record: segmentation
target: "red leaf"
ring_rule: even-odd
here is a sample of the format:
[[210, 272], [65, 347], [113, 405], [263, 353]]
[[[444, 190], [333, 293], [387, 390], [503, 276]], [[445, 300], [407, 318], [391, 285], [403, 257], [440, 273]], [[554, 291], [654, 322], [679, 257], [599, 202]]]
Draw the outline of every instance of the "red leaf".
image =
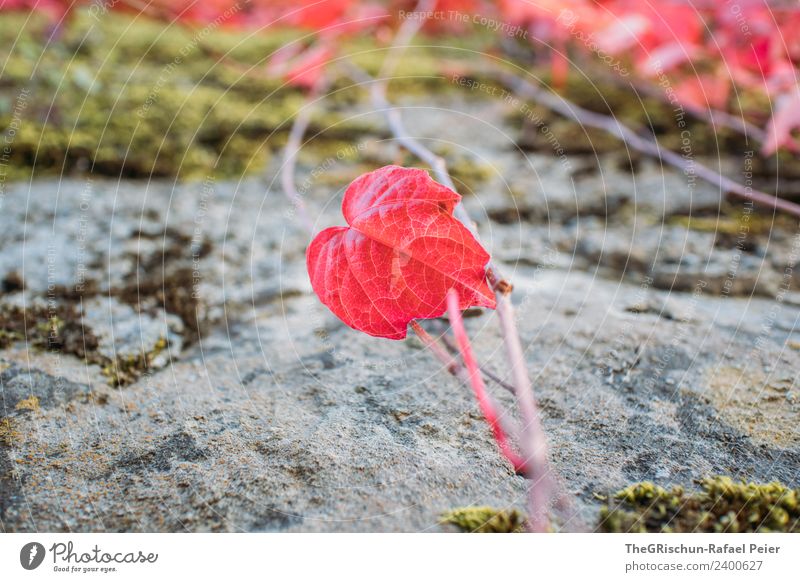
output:
[[459, 292], [461, 309], [471, 306], [495, 307], [495, 300], [486, 280], [486, 266], [490, 257], [464, 225], [453, 217], [453, 211], [460, 198], [458, 194], [432, 180], [424, 170], [387, 166], [357, 178], [345, 192], [342, 207], [344, 216], [350, 227], [329, 227], [315, 237], [307, 251], [307, 266], [313, 289], [323, 303], [347, 325], [370, 335], [392, 339], [404, 339], [410, 320], [437, 317], [447, 311], [446, 296], [451, 287]]
[[304, 50], [290, 45], [278, 50], [269, 62], [267, 68], [267, 74], [280, 76], [291, 86], [306, 88], [311, 88], [324, 76], [325, 66], [333, 56], [334, 52], [332, 47], [329, 43], [323, 42]]

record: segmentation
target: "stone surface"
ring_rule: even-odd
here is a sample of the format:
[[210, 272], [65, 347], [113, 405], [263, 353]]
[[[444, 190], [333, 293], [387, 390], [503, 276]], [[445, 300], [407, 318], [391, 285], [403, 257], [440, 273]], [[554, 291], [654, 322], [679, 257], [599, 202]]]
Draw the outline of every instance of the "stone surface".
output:
[[[262, 179], [184, 183], [68, 179], [8, 185], [0, 221], [0, 276], [5, 282], [1, 304], [47, 309], [50, 303], [79, 305], [79, 322], [98, 339], [98, 352], [110, 358], [148, 353], [162, 337], [167, 345], [133, 383], [113, 389], [98, 364], [16, 343], [0, 353], [1, 414], [9, 427], [0, 442], [0, 525], [4, 531], [440, 531], [439, 515], [455, 507], [474, 504], [525, 509], [525, 481], [501, 458], [469, 390], [450, 377], [414, 338], [399, 342], [371, 338], [344, 327], [311, 294], [302, 254], [308, 238], [292, 219], [272, 166]], [[712, 188], [700, 187], [691, 197], [683, 177], [643, 160], [632, 175], [614, 154], [593, 155], [570, 156], [568, 166], [549, 155], [520, 152], [505, 109], [492, 102], [456, 100], [444, 108], [416, 109], [410, 130], [472, 148], [447, 155], [489, 168], [465, 200], [486, 244], [514, 284], [520, 331], [551, 446], [553, 464], [575, 504], [567, 528], [594, 527], [601, 494], [640, 480], [687, 485], [709, 473], [800, 486], [800, 440], [797, 431], [800, 362], [796, 263], [800, 241], [784, 221], [769, 230], [749, 229], [744, 246], [728, 234], [689, 227], [676, 219], [718, 211], [719, 201]], [[312, 149], [304, 155], [299, 180], [310, 177], [306, 195], [319, 228], [339, 223], [340, 196], [349, 179], [370, 168], [357, 160], [317, 161]], [[507, 373], [495, 316], [485, 311], [466, 320], [480, 360], [501, 377]], [[370, 160], [387, 164], [398, 152], [372, 135]], [[493, 387], [498, 400], [511, 412], [514, 400], [501, 388]]]

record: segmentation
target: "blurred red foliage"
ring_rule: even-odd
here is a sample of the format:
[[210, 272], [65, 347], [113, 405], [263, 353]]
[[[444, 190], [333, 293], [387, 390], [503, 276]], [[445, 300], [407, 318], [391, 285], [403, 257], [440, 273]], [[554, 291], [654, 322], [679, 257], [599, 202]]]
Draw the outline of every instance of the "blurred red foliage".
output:
[[699, 0], [695, 1], [661, 0], [646, 3], [636, 0], [536, 0], [535, 4], [524, 0], [501, 0], [501, 13], [511, 22], [527, 26], [537, 40], [556, 44], [566, 29], [578, 49], [625, 60], [639, 79], [653, 82], [668, 81], [683, 106], [692, 109], [722, 109], [738, 115], [751, 113], [740, 109], [741, 93], [752, 92], [768, 101], [773, 114], [768, 126], [768, 136], [761, 151], [767, 156], [781, 147], [798, 150], [792, 133], [800, 127], [800, 98], [798, 94], [798, 65], [800, 61], [800, 5], [762, 0]]
[[[468, 16], [478, 16], [526, 31], [516, 40], [552, 48], [553, 84], [561, 87], [568, 73], [568, 61], [564, 53], [618, 60], [641, 82], [669, 83], [682, 106], [693, 110], [718, 109], [745, 116], [770, 117], [762, 152], [767, 156], [783, 146], [793, 151], [800, 149], [793, 135], [800, 127], [800, 99], [797, 74], [800, 57], [800, 6], [786, 1], [752, 0], [654, 0], [648, 3], [637, 0], [438, 0], [430, 2], [428, 33], [435, 33], [446, 30], [460, 32], [467, 26], [480, 26]], [[260, 28], [270, 26], [304, 27], [315, 33], [315, 43], [275, 56], [267, 71], [281, 76], [289, 83], [305, 87], [313, 85], [324, 70], [325, 63], [335, 55], [337, 37], [370, 29], [370, 33], [413, 16], [416, 0], [248, 0], [104, 0], [4, 0], [0, 10], [40, 10], [56, 23], [80, 4], [96, 11], [121, 10], [144, 12], [155, 17], [198, 25], [213, 23], [226, 27]], [[764, 105], [761, 111], [742, 111], [742, 93], [753, 93]]]

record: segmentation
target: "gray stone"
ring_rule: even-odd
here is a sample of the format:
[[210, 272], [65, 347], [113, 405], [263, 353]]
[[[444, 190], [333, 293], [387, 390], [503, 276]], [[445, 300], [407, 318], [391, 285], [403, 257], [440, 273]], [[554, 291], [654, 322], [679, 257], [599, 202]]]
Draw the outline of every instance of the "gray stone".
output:
[[[61, 180], [8, 185], [0, 229], [0, 277], [17, 271], [25, 286], [2, 297], [3, 304], [81, 304], [81, 323], [98, 338], [101, 355], [130, 355], [164, 337], [170, 353], [130, 385], [112, 390], [97, 364], [16, 344], [2, 352], [3, 415], [13, 422], [14, 434], [0, 444], [0, 526], [7, 531], [438, 531], [440, 513], [467, 504], [524, 509], [526, 483], [502, 458], [468, 388], [460, 385], [413, 339], [396, 342], [368, 337], [344, 326], [312, 295], [303, 263], [308, 236], [289, 218], [273, 166], [263, 179], [187, 183]], [[736, 241], [670, 221], [671, 217], [714, 209], [717, 201], [704, 186], [693, 200], [681, 189], [682, 177], [643, 161], [634, 179], [607, 155], [599, 172], [595, 156], [570, 157], [570, 168], [543, 154], [525, 156], [513, 146], [514, 127], [509, 127], [496, 103], [451, 103], [472, 115], [437, 108], [417, 117], [412, 131], [476, 145], [466, 154], [498, 169], [465, 203], [478, 222], [482, 238], [512, 282], [520, 332], [559, 479], [574, 502], [566, 528], [593, 527], [600, 503], [596, 496], [641, 480], [688, 486], [709, 473], [800, 486], [800, 436], [797, 432], [798, 304], [793, 289], [776, 300], [794, 238], [782, 227], [752, 235], [748, 248], [737, 250]], [[495, 315], [485, 310], [466, 320], [480, 362], [506, 381], [508, 373]], [[338, 210], [343, 186], [311, 179], [307, 194], [310, 212], [322, 226], [344, 223]], [[500, 387], [490, 386], [508, 416], [513, 417], [513, 397]], [[365, 168], [343, 160], [330, 171], [353, 176]], [[366, 150], [391, 160], [391, 147], [374, 143]], [[16, 404], [35, 394], [39, 409], [18, 411]], [[65, 287], [51, 297], [52, 283]]]

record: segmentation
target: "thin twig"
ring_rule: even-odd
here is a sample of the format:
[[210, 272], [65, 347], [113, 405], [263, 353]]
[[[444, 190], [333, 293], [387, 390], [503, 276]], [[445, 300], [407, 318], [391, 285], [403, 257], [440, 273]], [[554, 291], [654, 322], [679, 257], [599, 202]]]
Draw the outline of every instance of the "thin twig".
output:
[[[447, 371], [467, 386], [471, 386], [471, 380], [464, 366], [450, 355], [445, 349], [441, 347], [436, 339], [426, 332], [416, 320], [412, 320], [410, 324], [412, 329], [431, 352], [445, 367]], [[519, 430], [513, 426], [502, 416], [495, 414], [495, 416], [505, 434], [514, 436], [519, 434]], [[489, 402], [489, 406], [496, 411], [500, 409], [487, 393], [486, 398]], [[441, 340], [447, 340], [443, 336]], [[516, 464], [514, 469], [518, 471]], [[513, 460], [509, 460], [514, 464]]]
[[[716, 132], [717, 127], [726, 128], [737, 132], [745, 136], [748, 140], [751, 139], [760, 144], [766, 141], [767, 134], [765, 130], [761, 128], [741, 117], [719, 109], [699, 107], [688, 103], [682, 103], [683, 108], [694, 117], [711, 125], [712, 129]], [[638, 89], [648, 96], [665, 100], [664, 93], [643, 83], [636, 85]]]
[[[680, 106], [692, 116], [711, 125], [712, 129], [723, 128], [729, 129], [742, 135], [748, 140], [752, 140], [761, 145], [766, 139], [767, 132], [753, 123], [745, 119], [743, 115], [735, 115], [726, 111], [709, 107], [702, 107], [686, 102], [680, 102]], [[651, 82], [643, 81], [623, 81], [618, 74], [610, 72], [599, 73], [603, 81], [614, 84], [623, 88], [630, 88], [648, 97], [659, 100], [667, 104], [672, 105], [667, 98], [667, 94], [656, 85]]]
[[453, 288], [448, 292], [447, 299], [448, 313], [452, 329], [460, 350], [462, 360], [466, 368], [469, 384], [472, 388], [480, 408], [493, 433], [495, 440], [504, 456], [511, 462], [517, 472], [522, 474], [530, 472], [526, 466], [526, 462], [512, 449], [506, 434], [500, 424], [497, 409], [489, 397], [480, 371], [474, 356], [462, 319], [457, 292]]
[[[514, 392], [514, 386], [505, 381], [496, 374], [483, 365], [479, 365], [482, 372], [486, 377], [500, 386], [513, 394]], [[441, 340], [447, 349], [451, 354], [457, 353], [458, 349], [448, 336], [442, 334]]]
[[298, 111], [289, 134], [284, 151], [284, 156], [281, 171], [281, 182], [283, 191], [297, 213], [302, 224], [311, 235], [314, 231], [313, 224], [302, 196], [297, 190], [294, 179], [297, 155], [301, 147], [303, 137], [309, 125], [313, 111], [313, 105], [315, 101], [324, 91], [328, 84], [327, 78], [323, 74], [312, 87], [307, 99], [307, 104]]
[[498, 293], [497, 313], [502, 335], [511, 367], [511, 375], [513, 382], [520, 416], [523, 420], [521, 443], [521, 448], [529, 470], [527, 475], [531, 481], [529, 489], [529, 526], [532, 532], [548, 531], [549, 523], [549, 508], [553, 491], [553, 481], [550, 471], [547, 455], [547, 441], [540, 421], [531, 383], [527, 370], [511, 303], [508, 297]]
[[426, 346], [433, 354], [445, 367], [449, 373], [463, 380], [466, 380], [461, 375], [461, 368], [457, 361], [446, 352], [431, 335], [426, 332], [416, 320], [412, 320], [410, 324], [413, 330]]
[[617, 118], [587, 110], [573, 103], [562, 96], [548, 91], [517, 75], [503, 71], [494, 71], [493, 74], [514, 93], [536, 102], [582, 125], [602, 130], [618, 138], [634, 150], [654, 157], [682, 171], [688, 176], [696, 176], [735, 196], [769, 208], [786, 212], [800, 218], [800, 205], [739, 184], [689, 157], [685, 157], [662, 147], [655, 138], [641, 136], [620, 122]]

